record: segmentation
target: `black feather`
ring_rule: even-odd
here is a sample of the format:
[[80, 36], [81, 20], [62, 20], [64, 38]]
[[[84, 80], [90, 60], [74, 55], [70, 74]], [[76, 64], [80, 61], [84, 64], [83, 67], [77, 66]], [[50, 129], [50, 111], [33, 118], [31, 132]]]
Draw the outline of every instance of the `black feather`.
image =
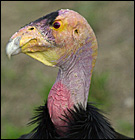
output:
[[88, 104], [86, 110], [80, 105], [78, 106], [80, 107], [74, 107], [75, 110], [70, 110], [69, 112], [72, 116], [68, 124], [68, 130], [64, 137], [71, 139], [69, 138], [80, 139], [78, 138], [87, 139], [114, 139], [116, 138], [114, 129], [111, 126], [108, 120], [101, 114], [99, 109], [90, 104]]
[[58, 9], [57, 11], [50, 13], [40, 18], [25, 25], [20, 28], [22, 28], [26, 26], [30, 25], [34, 26], [32, 25], [36, 25], [36, 23], [41, 22], [43, 20], [45, 20], [46, 21], [44, 26], [47, 25], [52, 26], [52, 24], [56, 18], [59, 14], [58, 10], [59, 11]]
[[54, 11], [56, 12], [53, 12], [49, 14], [47, 14], [47, 15], [42, 17], [38, 19], [31, 23], [35, 23], [39, 22], [44, 19], [47, 19], [46, 22], [47, 20], [46, 24], [51, 25], [52, 25], [52, 24], [56, 18], [59, 14], [58, 11]]
[[32, 119], [32, 121], [28, 123], [28, 125], [37, 124], [37, 126], [28, 134], [21, 136], [20, 139], [52, 139], [56, 137], [57, 135], [58, 137], [58, 135], [55, 130], [55, 128], [50, 118], [49, 113], [47, 108], [47, 104], [44, 105], [46, 106], [42, 106], [38, 107], [35, 111], [37, 112], [35, 112], [36, 114]]
[[67, 132], [65, 133], [61, 136], [58, 134], [57, 135], [57, 131], [50, 118], [47, 106], [47, 104], [44, 105], [46, 106], [41, 106], [37, 109], [36, 110], [36, 116], [32, 118], [32, 120], [29, 124], [31, 125], [36, 123], [37, 125], [35, 129], [31, 132], [28, 134], [21, 136], [20, 139], [129, 139], [129, 137], [127, 137], [118, 133], [114, 130], [109, 122], [106, 117], [101, 114], [102, 112], [90, 103], [87, 105], [86, 111], [82, 105], [74, 106], [74, 109], [68, 109], [69, 115], [69, 117], [66, 113], [63, 115], [65, 118], [65, 120], [64, 120], [61, 118], [62, 121], [66, 121], [69, 124], [66, 126], [62, 126], [68, 128]]

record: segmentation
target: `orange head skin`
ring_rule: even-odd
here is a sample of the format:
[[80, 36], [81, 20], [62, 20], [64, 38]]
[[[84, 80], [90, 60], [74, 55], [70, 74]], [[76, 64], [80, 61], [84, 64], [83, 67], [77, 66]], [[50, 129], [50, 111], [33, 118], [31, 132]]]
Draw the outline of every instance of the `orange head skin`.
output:
[[[92, 29], [89, 25], [87, 21], [79, 14], [78, 13], [71, 10], [67, 10], [65, 13], [65, 10], [60, 10], [60, 15], [56, 18], [54, 22], [58, 22], [57, 21], [61, 24], [60, 28], [56, 29], [52, 28], [53, 29], [53, 33], [52, 33], [55, 39], [55, 41], [58, 47], [60, 47], [61, 50], [59, 51], [58, 49], [58, 55], [61, 57], [57, 60], [61, 60], [60, 58], [62, 57], [62, 61], [66, 61], [64, 59], [68, 57], [72, 54], [77, 52], [77, 50], [86, 44], [86, 39], [88, 43], [90, 40], [93, 44], [93, 48], [95, 51], [95, 57], [97, 54], [97, 44], [95, 36]], [[91, 36], [90, 37], [90, 38], [87, 37]], [[94, 44], [95, 42], [95, 46]]]
[[67, 110], [67, 108], [73, 108], [73, 106], [78, 104], [82, 104], [85, 109], [86, 107], [89, 90], [92, 73], [96, 61], [97, 55], [97, 41], [94, 33], [92, 29], [86, 20], [81, 15], [76, 12], [72, 10], [65, 9], [61, 9], [61, 10], [51, 13], [27, 25], [22, 28], [12, 36], [7, 45], [6, 51], [9, 58], [12, 55], [17, 54], [21, 52], [26, 54], [43, 63], [49, 66], [56, 66], [60, 68], [57, 79], [50, 92], [48, 96], [48, 103], [47, 101], [49, 113], [52, 121], [58, 130], [63, 131], [67, 130], [59, 127], [63, 126], [67, 124], [61, 120], [62, 116]]
[[[86, 43], [86, 39], [88, 39], [87, 42], [90, 41], [93, 43], [93, 49], [95, 53], [94, 55], [96, 58], [97, 52], [97, 45], [96, 38], [94, 34], [92, 29], [86, 20], [81, 15], [76, 12], [75, 11], [62, 9], [58, 13], [58, 14], [51, 24], [47, 23], [46, 25], [47, 20], [43, 18], [30, 23], [22, 28], [11, 37], [11, 40], [16, 38], [17, 37], [21, 37], [19, 45], [20, 49], [21, 48], [20, 52], [25, 53], [47, 65], [54, 66], [56, 66], [58, 62], [62, 59], [64, 62], [64, 59], [70, 56], [72, 52], [74, 53], [81, 47]], [[54, 27], [53, 26], [55, 22], [59, 22], [60, 23], [60, 27], [58, 29]], [[42, 55], [38, 53], [42, 51]], [[48, 38], [48, 34], [49, 32], [49, 36]], [[90, 38], [87, 37], [91, 36], [90, 37]]]

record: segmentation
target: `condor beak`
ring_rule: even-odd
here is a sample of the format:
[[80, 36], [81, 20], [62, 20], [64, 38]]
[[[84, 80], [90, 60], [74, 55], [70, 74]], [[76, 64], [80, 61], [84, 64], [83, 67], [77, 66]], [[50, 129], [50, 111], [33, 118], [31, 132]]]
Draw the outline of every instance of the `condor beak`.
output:
[[21, 37], [17, 37], [13, 39], [10, 39], [6, 47], [6, 53], [9, 59], [11, 58], [11, 55], [13, 55], [17, 54], [21, 52], [21, 49], [19, 43], [20, 45], [20, 41]]
[[[24, 53], [45, 64], [46, 65], [52, 66], [55, 65], [50, 62], [51, 58], [52, 60], [50, 53], [51, 48], [53, 48], [54, 47], [52, 43], [51, 43], [47, 40], [47, 36], [43, 36], [38, 29], [34, 26], [26, 26], [22, 28], [11, 37], [6, 47], [6, 53], [9, 59], [13, 55], [21, 53]], [[53, 56], [55, 56], [54, 54]], [[55, 58], [54, 59], [55, 61]]]
[[47, 41], [37, 29], [33, 26], [26, 26], [22, 28], [11, 37], [6, 47], [6, 51], [7, 55], [9, 58], [13, 55], [20, 53], [20, 52], [25, 53], [31, 52], [44, 51], [49, 47], [52, 45], [48, 42]]

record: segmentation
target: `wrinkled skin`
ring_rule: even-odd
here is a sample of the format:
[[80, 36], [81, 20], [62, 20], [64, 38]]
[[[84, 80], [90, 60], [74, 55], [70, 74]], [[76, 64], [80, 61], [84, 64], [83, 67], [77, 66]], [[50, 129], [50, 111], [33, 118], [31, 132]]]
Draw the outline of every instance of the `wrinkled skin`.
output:
[[[63, 9], [56, 12], [52, 13], [33, 22], [27, 25], [22, 28], [12, 36], [7, 46], [6, 50], [8, 57], [12, 56], [12, 55], [20, 53], [24, 53], [45, 64], [49, 66], [55, 66], [59, 67], [59, 72], [55, 83], [49, 93], [47, 103], [49, 111], [50, 117], [52, 121], [58, 130], [66, 131], [67, 130], [60, 127], [67, 124], [60, 119], [63, 113], [67, 111], [67, 108], [72, 109], [73, 105], [82, 104], [83, 107], [86, 108], [87, 101], [91, 79], [92, 73], [95, 63], [97, 55], [97, 43], [95, 35], [92, 29], [86, 20], [78, 13], [71, 10], [65, 9], [67, 10]], [[54, 24], [57, 22], [60, 26], [59, 28], [55, 28]]]

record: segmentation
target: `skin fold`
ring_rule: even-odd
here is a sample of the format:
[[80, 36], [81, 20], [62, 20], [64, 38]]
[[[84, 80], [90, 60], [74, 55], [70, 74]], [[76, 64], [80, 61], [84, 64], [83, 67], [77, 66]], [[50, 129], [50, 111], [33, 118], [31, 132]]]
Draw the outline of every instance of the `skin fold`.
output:
[[59, 68], [57, 78], [49, 93], [47, 102], [45, 106], [41, 106], [37, 109], [38, 115], [33, 118], [31, 124], [37, 123], [38, 124], [36, 128], [28, 134], [22, 135], [19, 139], [30, 139], [63, 138], [80, 139], [78, 138], [101, 139], [129, 139], [129, 138], [116, 132], [113, 128], [109, 122], [100, 112], [100, 110], [90, 104], [87, 103], [88, 96], [91, 80], [93, 69], [94, 68], [97, 56], [97, 51], [98, 47], [96, 37], [92, 29], [84, 17], [83, 17], [78, 13], [72, 10], [66, 9], [62, 9], [55, 12], [53, 12], [30, 23], [26, 25], [16, 32], [10, 39], [6, 47], [6, 53], [9, 58], [13, 55], [24, 53], [46, 65]]
[[[62, 113], [67, 112], [67, 108], [72, 110], [74, 105], [82, 104], [82, 106], [86, 109], [87, 102], [90, 85], [92, 73], [95, 63], [97, 56], [97, 43], [95, 35], [92, 29], [86, 20], [78, 13], [71, 10], [66, 9], [62, 9], [58, 11], [50, 14], [35, 21], [30, 23], [23, 27], [12, 36], [7, 45], [7, 49], [6, 49], [8, 57], [10, 57], [15, 54], [24, 53], [39, 61], [48, 66], [58, 67], [59, 69], [58, 75], [56, 81], [53, 86], [48, 96], [47, 104], [49, 111], [50, 117], [52, 121], [58, 130], [66, 131], [67, 130], [60, 127], [66, 125], [66, 122], [64, 122], [59, 118], [63, 118]], [[55, 24], [60, 25], [58, 29], [54, 26]]]

